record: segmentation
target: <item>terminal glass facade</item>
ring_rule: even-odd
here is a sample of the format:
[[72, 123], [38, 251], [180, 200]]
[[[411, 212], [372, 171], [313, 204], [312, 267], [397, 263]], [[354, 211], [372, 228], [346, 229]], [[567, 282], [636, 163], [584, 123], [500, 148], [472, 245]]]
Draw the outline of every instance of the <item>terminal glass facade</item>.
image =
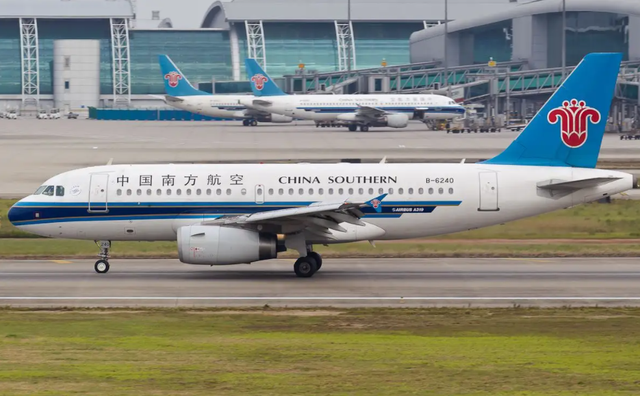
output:
[[19, 24], [17, 19], [13, 20], [0, 20], [0, 55], [0, 94], [21, 94], [22, 90], [21, 79], [21, 63], [20, 40]]
[[[319, 72], [328, 72], [337, 70], [338, 61], [337, 56], [335, 27], [331, 23], [266, 23], [262, 26], [264, 30], [268, 69], [268, 73], [274, 77], [294, 73], [300, 62], [304, 63], [307, 70], [315, 70]], [[244, 58], [240, 58], [243, 63]]]
[[53, 69], [54, 41], [61, 39], [84, 39], [99, 40], [101, 48], [100, 71], [101, 84], [100, 92], [104, 94], [112, 93], [112, 68], [110, 23], [108, 19], [85, 20], [70, 20], [58, 19], [54, 20], [38, 19], [40, 92], [40, 94], [53, 94]]
[[421, 23], [354, 23], [353, 26], [355, 38], [355, 42], [357, 65], [357, 69], [380, 67], [384, 58], [389, 66], [396, 65], [406, 64], [410, 63], [410, 53], [409, 40], [412, 33], [419, 30], [423, 29], [424, 25]]
[[220, 80], [231, 80], [232, 78], [229, 32], [222, 31], [199, 30], [201, 31], [130, 31], [131, 86], [132, 94], [164, 94], [164, 83], [158, 61], [158, 54], [168, 54], [177, 66], [195, 87], [200, 83], [210, 83], [213, 79]]
[[512, 56], [511, 37], [512, 22], [509, 20], [502, 22], [470, 29], [470, 32], [473, 36], [473, 59], [465, 59], [464, 49], [462, 49], [461, 58], [461, 64], [486, 64], [492, 58], [496, 62], [510, 61]]
[[[629, 54], [628, 26], [629, 16], [609, 13], [587, 12], [568, 12], [566, 22], [566, 65], [577, 65], [586, 54], [594, 52], [618, 52], [623, 53], [623, 60], [628, 60]], [[561, 47], [559, 58], [557, 56], [557, 48], [550, 43], [549, 49], [556, 49], [556, 53], [553, 53], [554, 64], [561, 65]], [[550, 33], [549, 41], [557, 40]]]

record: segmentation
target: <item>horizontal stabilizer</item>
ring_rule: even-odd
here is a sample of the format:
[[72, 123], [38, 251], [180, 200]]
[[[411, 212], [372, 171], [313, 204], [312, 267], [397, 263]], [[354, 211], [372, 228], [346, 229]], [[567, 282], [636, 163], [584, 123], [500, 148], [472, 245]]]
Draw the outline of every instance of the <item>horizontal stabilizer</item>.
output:
[[618, 177], [597, 177], [593, 178], [572, 181], [550, 180], [538, 183], [538, 188], [555, 191], [564, 190], [562, 191], [573, 190], [573, 191], [577, 190], [595, 187], [615, 181], [622, 179]]

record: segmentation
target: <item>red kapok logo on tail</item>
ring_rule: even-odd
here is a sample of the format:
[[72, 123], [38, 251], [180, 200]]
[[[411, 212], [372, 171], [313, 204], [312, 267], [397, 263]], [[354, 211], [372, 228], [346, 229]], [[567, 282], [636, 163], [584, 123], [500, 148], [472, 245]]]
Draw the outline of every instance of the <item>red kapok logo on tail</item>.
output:
[[179, 82], [183, 77], [178, 73], [174, 71], [172, 71], [164, 76], [164, 79], [167, 80], [170, 87], [174, 88], [178, 86]]
[[380, 206], [381, 202], [380, 200], [376, 198], [370, 201], [371, 205], [374, 209], [376, 209]]
[[256, 89], [260, 91], [264, 88], [264, 84], [268, 81], [267, 77], [261, 74], [255, 74], [251, 79], [251, 80], [254, 84]]
[[588, 128], [589, 122], [596, 124], [600, 122], [601, 118], [599, 111], [586, 105], [585, 101], [580, 101], [573, 99], [570, 101], [564, 101], [561, 107], [555, 108], [549, 112], [547, 118], [549, 123], [554, 124], [561, 120], [561, 137], [564, 144], [571, 148], [579, 148], [586, 142], [588, 135]]

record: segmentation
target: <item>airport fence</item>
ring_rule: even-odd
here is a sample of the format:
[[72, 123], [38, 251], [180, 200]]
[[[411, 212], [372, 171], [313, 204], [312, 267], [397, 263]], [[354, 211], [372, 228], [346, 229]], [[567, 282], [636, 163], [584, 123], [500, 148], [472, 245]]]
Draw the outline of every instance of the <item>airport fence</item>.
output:
[[216, 118], [193, 113], [184, 110], [156, 108], [148, 109], [124, 109], [102, 108], [89, 107], [89, 119], [101, 120], [136, 121], [223, 121], [232, 119]]

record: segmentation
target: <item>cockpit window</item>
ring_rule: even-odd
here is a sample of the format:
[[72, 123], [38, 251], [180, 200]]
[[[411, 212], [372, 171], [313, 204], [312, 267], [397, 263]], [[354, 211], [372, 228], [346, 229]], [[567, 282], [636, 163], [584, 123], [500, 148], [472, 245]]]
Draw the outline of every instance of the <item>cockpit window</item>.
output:
[[46, 187], [42, 193], [42, 195], [53, 196], [54, 194], [54, 186], [46, 186]]
[[65, 192], [65, 190], [63, 186], [56, 186], [56, 196], [64, 196]]
[[48, 187], [46, 186], [40, 186], [34, 193], [33, 195], [38, 195], [42, 194], [42, 192]]

